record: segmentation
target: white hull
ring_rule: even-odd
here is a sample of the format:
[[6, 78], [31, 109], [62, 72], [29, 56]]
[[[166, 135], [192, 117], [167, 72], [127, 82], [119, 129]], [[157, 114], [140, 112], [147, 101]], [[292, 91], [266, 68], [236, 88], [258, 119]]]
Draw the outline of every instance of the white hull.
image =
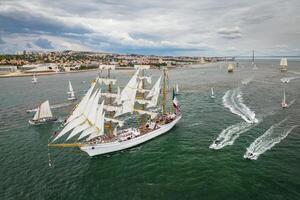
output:
[[138, 145], [150, 140], [163, 134], [167, 132], [175, 126], [177, 122], [181, 119], [181, 115], [180, 115], [173, 121], [168, 124], [162, 125], [160, 128], [148, 133], [129, 140], [124, 141], [120, 142], [118, 141], [107, 143], [96, 144], [92, 145], [93, 144], [87, 144], [79, 148], [83, 151], [86, 152], [89, 156], [93, 156], [110, 153], [130, 148]]
[[76, 97], [68, 97], [68, 101], [71, 101], [76, 100]]

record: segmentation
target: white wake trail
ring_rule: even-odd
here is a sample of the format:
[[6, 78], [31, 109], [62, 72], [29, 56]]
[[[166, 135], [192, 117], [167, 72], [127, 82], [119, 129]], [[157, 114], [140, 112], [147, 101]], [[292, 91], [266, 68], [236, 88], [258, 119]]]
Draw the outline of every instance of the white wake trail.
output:
[[246, 132], [258, 124], [255, 124], [255, 125], [244, 122], [240, 122], [240, 123], [235, 124], [223, 130], [222, 131], [218, 136], [216, 140], [211, 144], [209, 148], [217, 150], [229, 145], [233, 145], [235, 141], [242, 133]]
[[224, 107], [228, 108], [231, 112], [239, 116], [245, 121], [248, 123], [257, 123], [258, 121], [255, 116], [255, 113], [248, 108], [243, 102], [242, 93], [240, 89], [239, 88], [232, 90], [228, 90], [223, 97], [223, 103]]
[[244, 158], [248, 159], [255, 160], [262, 154], [273, 147], [276, 144], [288, 136], [288, 135], [294, 128], [298, 127], [297, 125], [287, 128], [281, 127], [281, 124], [285, 122], [287, 119], [286, 117], [285, 119], [278, 123], [273, 125], [262, 135], [255, 140], [247, 149], [246, 153], [244, 154]]

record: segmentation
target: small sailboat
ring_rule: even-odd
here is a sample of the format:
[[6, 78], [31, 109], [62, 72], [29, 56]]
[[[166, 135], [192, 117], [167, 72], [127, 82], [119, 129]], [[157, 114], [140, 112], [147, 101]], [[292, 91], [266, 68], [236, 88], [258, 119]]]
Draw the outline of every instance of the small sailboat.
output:
[[74, 91], [71, 83], [69, 80], [69, 91], [67, 92], [68, 96], [68, 99], [69, 101], [76, 100], [75, 91]]
[[211, 88], [211, 98], [214, 99], [215, 97], [213, 88]]
[[285, 91], [284, 89], [284, 94], [283, 99], [281, 104], [282, 106], [282, 108], [287, 108], [288, 106], [287, 102], [286, 104], [286, 98]]
[[36, 84], [38, 81], [37, 77], [36, 76], [34, 72], [32, 79], [32, 83]]
[[280, 68], [281, 72], [286, 72], [287, 70], [288, 65], [287, 58], [282, 58], [280, 62]]
[[178, 84], [176, 84], [175, 87], [175, 91], [176, 95], [179, 95], [180, 94]]
[[253, 69], [252, 67], [253, 70], [257, 70], [258, 68], [256, 64], [255, 65], [254, 56], [254, 51], [253, 49], [252, 60], [252, 65]]
[[229, 63], [227, 67], [227, 69], [228, 73], [232, 73], [234, 69], [234, 67], [233, 63]]
[[49, 101], [48, 100], [40, 104], [33, 118], [34, 119], [29, 120], [29, 123], [32, 125], [38, 125], [50, 122], [56, 121], [58, 119], [55, 117], [53, 117], [50, 107]]

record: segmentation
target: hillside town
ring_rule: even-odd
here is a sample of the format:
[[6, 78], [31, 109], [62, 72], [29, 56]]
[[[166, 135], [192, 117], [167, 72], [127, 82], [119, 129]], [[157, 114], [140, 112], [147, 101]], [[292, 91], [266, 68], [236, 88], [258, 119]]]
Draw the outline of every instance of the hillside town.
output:
[[67, 72], [97, 69], [100, 64], [111, 64], [117, 66], [117, 69], [128, 69], [133, 68], [134, 65], [149, 65], [153, 68], [159, 68], [162, 66], [166, 66], [170, 68], [175, 67], [180, 67], [193, 64], [202, 64], [227, 60], [232, 60], [235, 58], [217, 57], [197, 57], [175, 56], [167, 56], [145, 55], [130, 54], [126, 55], [97, 52], [91, 52], [75, 51], [67, 50], [69, 51], [55, 52], [29, 52], [25, 51], [19, 52], [13, 55], [0, 55], [0, 75], [17, 75], [37, 73], [62, 73]]

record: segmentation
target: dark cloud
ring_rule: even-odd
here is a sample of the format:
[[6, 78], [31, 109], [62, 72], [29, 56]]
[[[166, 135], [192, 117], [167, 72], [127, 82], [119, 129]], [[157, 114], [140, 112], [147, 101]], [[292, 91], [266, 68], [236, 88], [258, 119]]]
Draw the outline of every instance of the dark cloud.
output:
[[25, 47], [28, 48], [33, 48], [32, 44], [28, 43], [27, 43]]
[[239, 27], [231, 27], [227, 28], [221, 28], [216, 32], [224, 38], [229, 39], [234, 39], [241, 38], [242, 36], [241, 32]]
[[0, 45], [3, 44], [5, 44], [5, 42], [1, 37], [0, 35]]
[[52, 42], [47, 39], [41, 38], [40, 38], [35, 41], [34, 42], [35, 45], [43, 49], [54, 49], [54, 48], [51, 43]]

